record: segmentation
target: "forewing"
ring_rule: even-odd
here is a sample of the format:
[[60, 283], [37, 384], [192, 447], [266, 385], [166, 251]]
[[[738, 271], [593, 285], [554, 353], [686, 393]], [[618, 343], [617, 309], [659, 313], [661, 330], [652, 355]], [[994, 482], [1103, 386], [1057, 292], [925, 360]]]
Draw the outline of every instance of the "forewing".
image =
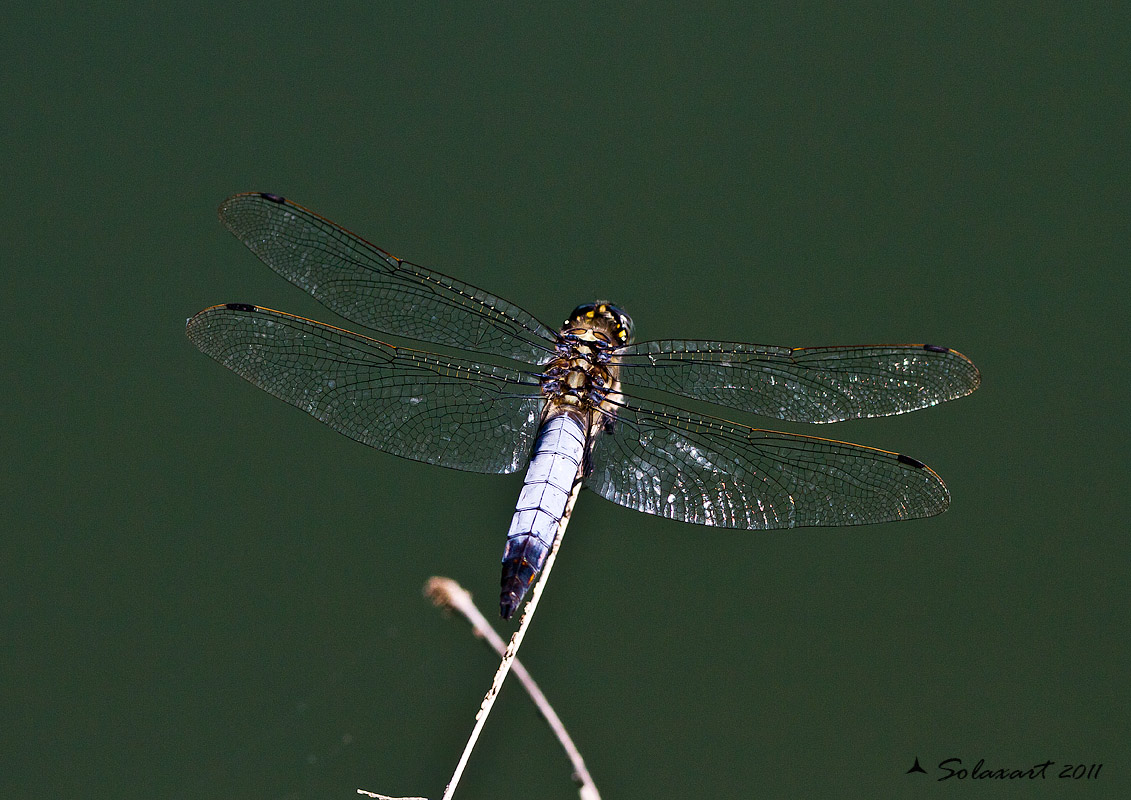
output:
[[384, 333], [535, 363], [544, 363], [552, 354], [554, 333], [524, 310], [486, 291], [395, 257], [347, 230], [284, 198], [264, 193], [247, 193], [228, 198], [219, 208], [220, 221], [270, 267], [346, 319]]
[[753, 530], [813, 526], [855, 525], [931, 516], [946, 510], [950, 496], [940, 477], [920, 462], [899, 454], [831, 440], [751, 428], [628, 397], [618, 413], [613, 431], [596, 436], [591, 457], [592, 470], [585, 485], [607, 499], [634, 510], [696, 524]]
[[255, 306], [232, 304], [206, 309], [188, 321], [187, 335], [199, 349], [252, 383], [308, 413], [348, 437], [396, 456], [467, 471], [486, 473], [511, 473], [527, 465], [542, 406], [537, 379], [517, 371], [398, 347], [306, 319]]
[[668, 340], [644, 342], [619, 349], [614, 357], [621, 366], [621, 379], [626, 387], [647, 387], [787, 421], [821, 423], [905, 413], [964, 396], [976, 389], [981, 378], [975, 365], [960, 352], [933, 345], [885, 345], [791, 348], [736, 343]]

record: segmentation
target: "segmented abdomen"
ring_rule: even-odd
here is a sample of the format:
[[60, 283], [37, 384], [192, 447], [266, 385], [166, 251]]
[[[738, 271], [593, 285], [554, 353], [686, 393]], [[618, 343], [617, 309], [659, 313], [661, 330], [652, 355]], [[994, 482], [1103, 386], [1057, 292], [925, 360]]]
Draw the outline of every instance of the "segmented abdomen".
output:
[[580, 423], [566, 413], [548, 419], [540, 431], [508, 534], [508, 539], [503, 558], [501, 607], [502, 617], [510, 619], [544, 564], [584, 456], [585, 434]]

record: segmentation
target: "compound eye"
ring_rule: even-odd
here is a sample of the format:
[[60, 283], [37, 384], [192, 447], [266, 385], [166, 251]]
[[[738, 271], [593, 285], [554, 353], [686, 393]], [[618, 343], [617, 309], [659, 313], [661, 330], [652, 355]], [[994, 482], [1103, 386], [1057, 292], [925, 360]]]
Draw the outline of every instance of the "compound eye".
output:
[[615, 332], [621, 345], [626, 344], [634, 337], [633, 324], [630, 318], [624, 315], [618, 317], [618, 325]]
[[591, 303], [581, 305], [575, 308], [566, 322], [568, 324], [586, 319], [592, 319], [595, 314], [595, 305]]

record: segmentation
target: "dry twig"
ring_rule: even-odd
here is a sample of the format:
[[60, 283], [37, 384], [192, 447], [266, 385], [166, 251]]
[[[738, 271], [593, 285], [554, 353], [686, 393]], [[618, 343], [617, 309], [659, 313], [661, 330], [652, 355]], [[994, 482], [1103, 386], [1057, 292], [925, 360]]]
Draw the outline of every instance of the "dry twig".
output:
[[[583, 759], [561, 720], [538, 685], [520, 660], [516, 658], [512, 666], [513, 671], [561, 744], [573, 766], [573, 778], [578, 784], [582, 800], [600, 800], [600, 795], [587, 769]], [[502, 639], [475, 605], [469, 592], [452, 579], [434, 576], [426, 584], [425, 593], [437, 606], [455, 610], [467, 619], [476, 635], [485, 640], [500, 658], [505, 654], [505, 645]]]

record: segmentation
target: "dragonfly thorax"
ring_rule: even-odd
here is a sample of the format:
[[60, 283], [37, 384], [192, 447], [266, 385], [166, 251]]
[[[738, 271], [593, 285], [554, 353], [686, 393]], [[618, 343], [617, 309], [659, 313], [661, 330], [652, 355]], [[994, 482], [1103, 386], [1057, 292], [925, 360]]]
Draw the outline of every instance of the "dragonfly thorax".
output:
[[611, 389], [619, 385], [610, 367], [600, 363], [589, 354], [577, 355], [585, 352], [580, 349], [559, 357], [547, 364], [541, 377], [541, 390], [546, 398], [581, 411], [591, 410], [602, 403]]
[[632, 323], [630, 318], [611, 304], [601, 302], [579, 306], [566, 321], [559, 333], [555, 358], [545, 365], [541, 378], [541, 390], [547, 401], [546, 414], [568, 413], [578, 418], [585, 428], [601, 426], [616, 415], [614, 401], [619, 388], [619, 372], [612, 359], [612, 352], [632, 340]]

